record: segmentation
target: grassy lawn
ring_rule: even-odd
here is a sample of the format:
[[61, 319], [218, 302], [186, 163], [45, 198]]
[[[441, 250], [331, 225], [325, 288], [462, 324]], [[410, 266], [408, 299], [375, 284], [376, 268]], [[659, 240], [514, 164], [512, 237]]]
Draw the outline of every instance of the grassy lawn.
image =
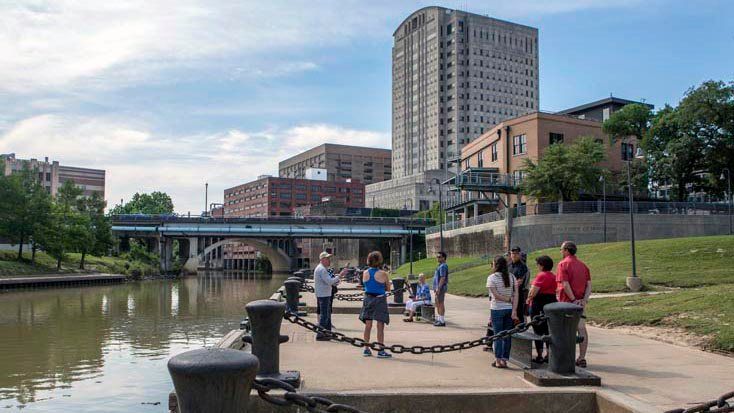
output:
[[[713, 236], [639, 241], [636, 246], [638, 271], [646, 290], [654, 290], [663, 287], [674, 287], [680, 290], [665, 294], [612, 298], [596, 298], [590, 302], [588, 311], [589, 319], [593, 322], [606, 325], [644, 325], [680, 328], [706, 338], [707, 348], [734, 353], [734, 236]], [[577, 255], [591, 268], [594, 292], [625, 292], [625, 280], [631, 270], [629, 242], [616, 243], [580, 245]], [[486, 278], [490, 272], [489, 262], [474, 266], [482, 261], [478, 258], [463, 258], [449, 263], [450, 271], [450, 293], [471, 296], [486, 296]], [[533, 252], [527, 260], [532, 274], [536, 273], [534, 258], [540, 255], [550, 255], [556, 264], [561, 258], [559, 247]], [[420, 269], [431, 276], [436, 262], [432, 260], [422, 260]]]
[[[130, 275], [137, 271], [142, 275], [153, 275], [158, 274], [158, 268], [138, 262], [132, 262], [120, 257], [101, 257], [85, 256], [85, 270], [79, 270], [79, 265], [81, 254], [72, 253], [67, 255], [62, 264], [61, 273], [97, 272]], [[0, 251], [0, 277], [25, 276], [51, 274], [57, 274], [55, 259], [42, 252], [37, 252], [35, 265], [30, 263], [31, 252], [23, 253], [24, 261], [20, 262], [15, 260], [17, 256], [17, 251]]]
[[[428, 278], [432, 278], [434, 272], [438, 264], [435, 257], [430, 257], [413, 262], [413, 272], [416, 276], [420, 273], [425, 273]], [[471, 266], [475, 265], [481, 262], [480, 257], [448, 257], [447, 262], [451, 271], [453, 268]], [[397, 268], [393, 273], [393, 277], [406, 277], [410, 272], [410, 264], [408, 263]]]
[[734, 353], [734, 283], [696, 288], [689, 288], [666, 294], [597, 299], [591, 300], [588, 307], [588, 316], [593, 322], [608, 325], [639, 325], [673, 327], [682, 328], [695, 334], [709, 338], [707, 348]]

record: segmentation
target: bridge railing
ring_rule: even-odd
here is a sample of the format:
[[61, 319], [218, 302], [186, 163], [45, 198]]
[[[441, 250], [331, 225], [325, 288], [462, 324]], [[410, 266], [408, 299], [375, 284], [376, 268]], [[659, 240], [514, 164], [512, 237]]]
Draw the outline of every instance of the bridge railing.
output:
[[353, 224], [360, 223], [365, 223], [372, 224], [376, 223], [385, 224], [412, 225], [424, 227], [433, 225], [436, 221], [426, 218], [381, 217], [331, 216], [310, 216], [306, 217], [290, 216], [256, 217], [219, 217], [167, 214], [158, 214], [154, 215], [140, 214], [119, 214], [110, 216], [113, 222], [165, 223], [169, 222], [192, 223], [204, 224], [221, 223], [235, 224], [240, 223], [288, 223], [294, 225], [305, 223], [349, 223]]

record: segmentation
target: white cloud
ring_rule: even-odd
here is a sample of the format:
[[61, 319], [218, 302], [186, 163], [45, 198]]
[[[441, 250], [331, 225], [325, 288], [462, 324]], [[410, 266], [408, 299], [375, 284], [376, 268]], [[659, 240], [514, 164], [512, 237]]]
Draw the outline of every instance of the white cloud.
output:
[[[280, 0], [259, 1], [227, 0], [137, 0], [115, 1], [41, 0], [22, 0], [0, 3], [0, 90], [16, 93], [45, 92], [92, 88], [112, 89], [145, 81], [166, 81], [165, 69], [220, 68], [221, 60], [234, 59], [245, 64], [235, 65], [252, 76], [279, 76], [316, 68], [318, 63], [297, 58], [305, 50], [331, 50], [335, 45], [348, 44], [355, 39], [377, 39], [388, 44], [395, 26], [404, 18], [427, 2], [362, 1], [358, 0], [316, 0], [302, 1]], [[620, 7], [638, 4], [641, 0], [618, 0], [612, 3], [596, 0], [518, 0], [513, 2], [485, 1], [446, 2], [448, 7], [465, 7], [470, 11], [507, 19], [591, 8]]]
[[64, 117], [56, 115], [42, 115], [22, 120], [12, 125], [0, 138], [0, 153], [14, 152], [21, 158], [42, 158], [46, 156], [68, 165], [105, 169], [107, 173], [107, 199], [110, 206], [122, 199], [128, 199], [136, 192], [165, 191], [172, 196], [177, 211], [197, 213], [202, 209], [204, 182], [210, 182], [210, 201], [221, 200], [223, 189], [251, 180], [262, 174], [277, 174], [278, 161], [325, 142], [366, 146], [389, 147], [389, 134], [381, 132], [350, 129], [326, 124], [299, 125], [291, 128], [256, 131], [231, 130], [213, 134], [201, 134], [176, 137], [155, 135], [146, 125], [133, 122], [121, 122], [108, 118]]

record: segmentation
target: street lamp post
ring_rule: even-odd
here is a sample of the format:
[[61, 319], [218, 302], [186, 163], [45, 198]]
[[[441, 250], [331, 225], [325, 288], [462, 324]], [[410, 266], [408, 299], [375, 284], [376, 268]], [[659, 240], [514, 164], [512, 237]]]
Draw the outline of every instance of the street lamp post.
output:
[[638, 147], [635, 157], [628, 155], [627, 164], [627, 180], [628, 190], [629, 208], [630, 230], [630, 240], [632, 271], [632, 276], [627, 278], [627, 286], [631, 291], [636, 292], [641, 289], [641, 279], [637, 276], [636, 259], [635, 239], [634, 216], [634, 209], [633, 190], [631, 178], [631, 165], [633, 158], [642, 157], [642, 153], [641, 148]]
[[434, 182], [438, 184], [439, 206], [439, 220], [440, 242], [440, 251], [444, 251], [444, 247], [443, 224], [443, 213], [442, 192], [441, 181], [435, 177], [431, 182], [434, 183]]
[[729, 226], [729, 235], [733, 235], [732, 218], [732, 201], [733, 195], [732, 197], [731, 180], [731, 172], [729, 168], [724, 168], [721, 175], [721, 179], [724, 179], [724, 171], [726, 171], [727, 183], [727, 202], [728, 206]]
[[409, 274], [413, 276], [413, 242], [412, 227], [409, 227], [409, 238], [410, 236], [409, 243], [409, 252], [410, 270]]
[[606, 202], [606, 187], [605, 178], [603, 174], [598, 180], [602, 183], [603, 193], [602, 209], [603, 217], [603, 242], [606, 243], [607, 241], [607, 218], [606, 211], [607, 213]]

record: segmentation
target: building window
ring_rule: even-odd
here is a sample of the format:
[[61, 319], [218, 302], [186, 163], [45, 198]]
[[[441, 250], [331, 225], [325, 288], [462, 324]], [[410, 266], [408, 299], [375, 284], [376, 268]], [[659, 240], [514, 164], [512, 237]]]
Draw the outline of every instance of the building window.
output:
[[498, 160], [498, 151], [497, 144], [496, 142], [491, 145], [491, 161], [494, 162]]
[[519, 155], [527, 153], [527, 143], [526, 134], [518, 135], [513, 137], [513, 155]]
[[512, 174], [515, 184], [521, 183], [524, 177], [524, 171], [520, 170], [514, 170]]
[[483, 167], [483, 150], [480, 150], [477, 155], [478, 167], [481, 168]]
[[633, 158], [634, 150], [634, 146], [633, 144], [625, 143], [624, 141], [621, 145], [621, 157], [623, 161], [631, 160]]
[[552, 145], [558, 143], [563, 143], [564, 139], [564, 134], [560, 133], [556, 133], [550, 132], [549, 135], [549, 144]]

